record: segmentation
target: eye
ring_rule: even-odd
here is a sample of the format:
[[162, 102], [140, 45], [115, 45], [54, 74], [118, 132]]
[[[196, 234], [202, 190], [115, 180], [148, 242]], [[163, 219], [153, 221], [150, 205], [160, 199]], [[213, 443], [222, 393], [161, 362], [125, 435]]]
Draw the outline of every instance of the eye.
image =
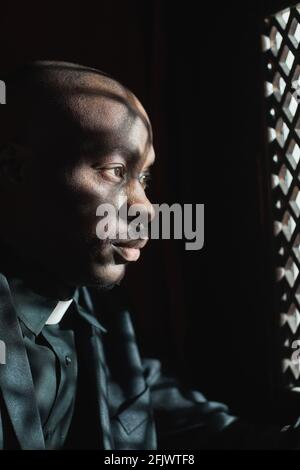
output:
[[144, 189], [148, 188], [149, 184], [151, 180], [151, 176], [150, 173], [146, 173], [142, 174], [139, 178], [140, 183], [143, 187]]
[[100, 171], [101, 175], [107, 179], [111, 180], [113, 182], [120, 182], [124, 179], [126, 172], [125, 167], [121, 165], [117, 165], [117, 166], [108, 167], [104, 167], [100, 168]]

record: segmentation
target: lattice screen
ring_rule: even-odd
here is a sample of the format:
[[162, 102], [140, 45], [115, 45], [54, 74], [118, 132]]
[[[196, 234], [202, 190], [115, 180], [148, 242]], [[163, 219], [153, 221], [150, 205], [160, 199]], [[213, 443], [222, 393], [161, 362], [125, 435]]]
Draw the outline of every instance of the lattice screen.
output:
[[300, 197], [300, 49], [300, 3], [294, 7], [284, 10], [266, 19], [264, 26], [263, 44], [266, 73], [266, 97], [270, 164], [272, 175], [272, 183], [274, 218], [274, 231], [277, 269], [278, 291], [280, 298], [280, 327], [282, 347], [282, 367], [285, 386], [296, 391], [300, 385], [300, 361], [295, 356], [300, 349]]

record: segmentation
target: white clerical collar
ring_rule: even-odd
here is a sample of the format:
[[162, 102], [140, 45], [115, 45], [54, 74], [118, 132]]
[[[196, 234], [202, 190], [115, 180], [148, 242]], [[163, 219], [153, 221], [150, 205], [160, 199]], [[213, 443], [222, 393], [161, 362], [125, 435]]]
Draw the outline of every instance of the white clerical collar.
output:
[[74, 299], [70, 299], [70, 300], [63, 301], [59, 301], [58, 303], [50, 315], [45, 324], [48, 325], [52, 325], [57, 324], [59, 323], [69, 307], [73, 300]]

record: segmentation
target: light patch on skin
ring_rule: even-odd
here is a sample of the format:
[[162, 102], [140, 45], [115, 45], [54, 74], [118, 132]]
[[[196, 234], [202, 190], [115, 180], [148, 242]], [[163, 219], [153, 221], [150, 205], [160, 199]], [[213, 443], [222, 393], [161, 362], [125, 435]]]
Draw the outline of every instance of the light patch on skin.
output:
[[143, 106], [133, 93], [117, 82], [107, 77], [100, 76], [96, 76], [92, 74], [87, 74], [73, 83], [72, 81], [62, 81], [57, 74], [52, 81], [50, 77], [52, 85], [59, 87], [60, 92], [65, 98], [65, 105], [77, 119], [82, 126], [93, 130], [93, 126], [98, 125], [101, 121], [101, 127], [103, 131], [107, 130], [112, 131], [116, 130], [132, 117], [132, 114], [136, 114], [136, 117], [140, 116], [150, 128], [151, 126], [148, 116]]
[[122, 206], [126, 203], [127, 203], [127, 196], [124, 194], [120, 193], [117, 195], [116, 202], [116, 209], [119, 210], [120, 210]]
[[100, 130], [103, 132], [110, 131], [117, 131], [128, 119], [128, 110], [125, 104], [117, 102], [115, 98], [99, 97], [95, 94], [90, 96], [86, 93], [78, 96], [72, 96], [68, 101], [68, 106], [74, 116], [75, 116], [78, 123], [82, 128], [87, 128], [92, 132], [96, 132]]
[[140, 120], [138, 117], [132, 124], [130, 128], [128, 133], [128, 137], [131, 143], [137, 150], [140, 155], [144, 155], [145, 154], [149, 138], [147, 130], [145, 128], [145, 132], [141, 132]]
[[128, 103], [128, 98], [124, 104], [117, 101], [115, 96], [111, 98], [104, 97], [90, 96], [88, 91], [80, 96], [72, 96], [66, 101], [68, 110], [81, 129], [88, 134], [101, 135], [103, 143], [108, 139], [112, 144], [117, 137], [127, 142], [134, 153], [139, 155], [142, 162], [149, 158], [150, 162], [154, 160], [154, 151], [152, 145], [152, 140], [149, 131], [151, 127], [148, 116], [141, 104], [137, 109], [138, 100], [136, 98], [134, 104]]
[[[80, 128], [92, 133], [116, 133], [114, 134], [126, 133], [128, 139], [131, 143], [142, 156], [145, 153], [147, 145], [149, 142], [149, 130], [146, 126], [146, 122], [150, 126], [148, 118], [144, 110], [140, 113], [140, 117], [136, 112], [136, 108], [132, 108], [128, 106], [128, 102], [123, 103], [118, 101], [118, 97], [97, 96], [96, 94], [89, 95], [88, 90], [83, 94], [72, 96], [67, 100], [67, 108], [75, 119]], [[142, 140], [141, 137], [141, 122], [145, 130]], [[143, 123], [141, 116], [145, 119]], [[99, 95], [102, 93], [99, 90]]]

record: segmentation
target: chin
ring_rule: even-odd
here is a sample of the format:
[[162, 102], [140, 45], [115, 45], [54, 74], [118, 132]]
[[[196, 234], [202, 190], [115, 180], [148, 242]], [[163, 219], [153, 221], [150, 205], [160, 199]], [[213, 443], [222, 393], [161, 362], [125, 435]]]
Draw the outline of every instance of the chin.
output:
[[120, 284], [125, 275], [126, 269], [124, 264], [109, 264], [105, 265], [94, 265], [91, 270], [91, 274], [85, 285], [89, 287], [93, 287], [99, 289], [106, 289], [104, 290], [112, 289], [116, 285]]

